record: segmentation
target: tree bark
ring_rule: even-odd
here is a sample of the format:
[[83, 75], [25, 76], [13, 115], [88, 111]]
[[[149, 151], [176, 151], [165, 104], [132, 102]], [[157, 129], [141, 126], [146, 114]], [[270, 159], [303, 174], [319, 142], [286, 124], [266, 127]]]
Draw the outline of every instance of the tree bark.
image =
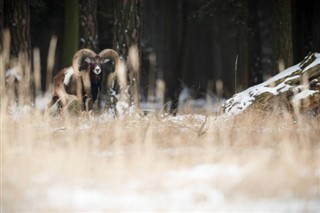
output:
[[9, 28], [11, 36], [11, 56], [18, 57], [18, 54], [21, 53], [26, 56], [29, 61], [31, 57], [31, 48], [30, 25], [30, 0], [4, 0], [4, 8], [5, 8], [4, 12], [5, 28]]
[[3, 48], [3, 40], [4, 24], [4, 0], [0, 0], [0, 33], [1, 31], [0, 36], [0, 53], [2, 52]]
[[119, 54], [122, 58], [126, 60], [128, 56], [128, 52], [129, 48], [133, 45], [137, 45], [140, 51], [140, 0], [115, 0], [114, 5], [114, 16], [115, 20], [114, 31], [114, 48]]
[[235, 91], [242, 88], [242, 89], [262, 82], [261, 59], [260, 49], [261, 47], [260, 37], [259, 22], [257, 3], [256, 0], [242, 0], [241, 2], [242, 4], [241, 15], [238, 32], [238, 52], [238, 63], [236, 68]]
[[65, 14], [64, 31], [63, 46], [62, 61], [62, 65], [65, 66], [70, 66], [71, 64], [74, 53], [78, 50], [79, 46], [79, 7], [78, 0], [65, 0]]
[[79, 0], [80, 26], [79, 25], [80, 42], [79, 44], [80, 48], [87, 48], [91, 49], [96, 52], [98, 51], [98, 36], [97, 15], [97, 0]]
[[17, 99], [19, 105], [30, 104], [32, 103], [34, 95], [34, 89], [33, 85], [32, 80], [33, 75], [31, 67], [31, 56], [32, 58], [31, 49], [30, 22], [30, 0], [4, 0], [4, 20], [5, 28], [9, 28], [10, 32], [11, 41], [10, 46], [10, 57], [18, 60], [12, 60], [11, 63], [18, 71], [22, 77], [18, 84], [14, 85], [15, 79], [11, 81], [14, 89], [12, 94], [19, 94], [16, 98], [15, 95], [11, 96], [14, 103]]
[[183, 72], [187, 72], [188, 69], [185, 66], [187, 42], [187, 16], [188, 4], [182, 0], [178, 0], [180, 1], [176, 1], [176, 9], [178, 16], [177, 21], [177, 25], [181, 27], [178, 33], [177, 42], [178, 43], [177, 48], [177, 55], [175, 59], [174, 56], [172, 56], [175, 63], [174, 66], [174, 70], [172, 70], [171, 79], [171, 85], [169, 85], [169, 93], [170, 97], [173, 101], [172, 100], [171, 112], [176, 113], [178, 109], [179, 105], [179, 95], [181, 91], [181, 84]]
[[[141, 22], [140, 18], [141, 0], [114, 0], [114, 18], [115, 22], [114, 27], [114, 43], [113, 41], [114, 48], [119, 54], [122, 59], [129, 62], [128, 70], [129, 84], [131, 85], [130, 90], [136, 110], [140, 109], [139, 108], [140, 80], [140, 64], [141, 60], [140, 45], [140, 24]], [[129, 49], [133, 47], [134, 54], [137, 60], [137, 64], [132, 64], [135, 62], [129, 60]]]
[[248, 61], [249, 67], [249, 86], [252, 86], [262, 82], [261, 57], [260, 51], [261, 45], [260, 39], [259, 20], [258, 14], [257, 1], [255, 0], [248, 0], [248, 39], [248, 46], [249, 44], [248, 52], [249, 56], [248, 57], [249, 63]]
[[313, 11], [312, 28], [313, 29], [312, 36], [312, 43], [314, 50], [315, 51], [320, 52], [320, 22], [319, 24], [320, 16], [319, 12], [320, 10], [320, 2], [317, 0], [315, 0], [314, 3], [313, 8], [314, 6]]
[[185, 21], [186, 17], [185, 11], [188, 4], [181, 1], [182, 0], [172, 2], [169, 0], [165, 0], [160, 2], [160, 8], [162, 15], [161, 19], [162, 37], [162, 65], [163, 77], [165, 84], [166, 88], [164, 96], [164, 102], [167, 103], [171, 102], [171, 106], [166, 105], [168, 111], [174, 114], [178, 111], [179, 98], [179, 94], [181, 90], [181, 85], [182, 75], [183, 70], [186, 70], [184, 64], [185, 56], [185, 49], [187, 45], [186, 40], [187, 22]]
[[272, 29], [273, 33], [272, 35], [273, 43], [272, 47], [273, 57], [273, 68], [274, 74], [281, 72], [285, 68], [291, 66], [293, 63], [293, 53], [292, 30], [292, 0], [272, 0], [272, 16], [273, 20]]

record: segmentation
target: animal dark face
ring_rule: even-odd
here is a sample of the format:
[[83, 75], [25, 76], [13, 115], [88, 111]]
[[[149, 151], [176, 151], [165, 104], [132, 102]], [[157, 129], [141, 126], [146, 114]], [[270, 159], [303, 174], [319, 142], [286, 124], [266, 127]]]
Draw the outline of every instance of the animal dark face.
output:
[[105, 58], [101, 58], [98, 56], [94, 58], [86, 58], [85, 61], [91, 65], [91, 71], [95, 74], [99, 75], [101, 73], [102, 69], [102, 64], [106, 63], [110, 60]]

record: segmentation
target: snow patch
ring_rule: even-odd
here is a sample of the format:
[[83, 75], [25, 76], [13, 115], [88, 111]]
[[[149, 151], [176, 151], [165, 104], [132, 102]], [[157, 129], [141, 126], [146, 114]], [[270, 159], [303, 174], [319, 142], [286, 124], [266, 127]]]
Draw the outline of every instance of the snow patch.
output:
[[[201, 164], [191, 167], [180, 169], [166, 171], [159, 174], [150, 173], [139, 176], [128, 176], [128, 179], [112, 182], [90, 182], [83, 180], [76, 183], [50, 184], [50, 187], [44, 188], [39, 192], [36, 187], [31, 189], [25, 193], [34, 198], [41, 196], [42, 202], [37, 204], [44, 206], [48, 209], [80, 211], [189, 211], [282, 211], [312, 211], [319, 210], [319, 206], [316, 199], [311, 199], [305, 200], [292, 197], [272, 198], [254, 198], [243, 196], [234, 196], [231, 201], [226, 192], [232, 191], [237, 184], [244, 179], [248, 171], [248, 167], [244, 168], [234, 164], [220, 164]], [[41, 186], [49, 180], [47, 175], [38, 175], [34, 180], [39, 181]], [[224, 180], [227, 189], [221, 188], [221, 183], [215, 180]]]
[[304, 72], [309, 69], [319, 64], [320, 64], [320, 53], [316, 53], [314, 54], [316, 58], [311, 64], [309, 64], [305, 69], [304, 67]]
[[170, 178], [182, 179], [185, 181], [208, 181], [216, 177], [232, 177], [233, 182], [234, 180], [239, 181], [243, 178], [243, 173], [242, 169], [237, 166], [233, 165], [228, 165], [216, 164], [218, 165], [210, 164], [202, 164], [204, 165], [199, 165], [194, 167], [190, 169], [186, 169], [178, 171], [172, 171], [169, 175]]
[[294, 104], [298, 105], [300, 102], [301, 101], [308, 98], [309, 97], [319, 93], [318, 91], [311, 90], [305, 89], [307, 90], [304, 90], [297, 94], [293, 96], [292, 101]]

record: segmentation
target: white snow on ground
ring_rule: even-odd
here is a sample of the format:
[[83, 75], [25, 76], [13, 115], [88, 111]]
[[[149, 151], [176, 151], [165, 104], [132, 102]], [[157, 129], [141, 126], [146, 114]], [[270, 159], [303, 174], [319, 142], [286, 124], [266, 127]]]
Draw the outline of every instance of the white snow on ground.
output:
[[184, 86], [182, 90], [179, 95], [178, 113], [179, 112], [183, 113], [184, 114], [189, 111], [195, 112], [200, 111], [205, 112], [208, 114], [218, 113], [221, 109], [222, 104], [226, 100], [223, 98], [219, 98], [215, 95], [212, 93], [208, 91], [205, 98], [194, 99], [191, 94], [192, 90], [185, 85]]
[[[52, 94], [50, 93], [46, 93], [42, 95], [38, 95], [35, 100], [35, 108], [40, 111], [45, 111], [47, 108], [47, 106], [50, 101], [52, 97]], [[55, 106], [55, 108], [53, 107], [54, 109], [52, 110], [57, 110]]]
[[8, 111], [11, 115], [14, 120], [18, 120], [20, 119], [22, 115], [29, 114], [31, 111], [32, 113], [33, 108], [32, 107], [27, 105], [20, 107], [15, 103], [13, 103], [8, 109]]
[[206, 121], [206, 118], [207, 116], [199, 114], [188, 114], [184, 115], [170, 116], [169, 116], [163, 120], [165, 121], [169, 121], [175, 123], [182, 123], [180, 122], [190, 121], [201, 122], [201, 123]]
[[[217, 164], [201, 164], [187, 168], [174, 170], [170, 170], [161, 174], [145, 174], [140, 177], [132, 177], [120, 182], [115, 183], [109, 182], [109, 185], [105, 183], [94, 183], [74, 184], [59, 183], [50, 184], [51, 187], [39, 189], [35, 188], [29, 189], [27, 193], [30, 200], [41, 197], [41, 201], [37, 204], [40, 208], [44, 205], [47, 209], [62, 210], [93, 211], [212, 211], [216, 210], [221, 211], [259, 211], [316, 211], [320, 209], [317, 200], [308, 200], [296, 199], [289, 196], [280, 198], [255, 198], [243, 196], [240, 198], [227, 198], [225, 192], [231, 189], [244, 178], [248, 171], [248, 169], [231, 164], [227, 165]], [[43, 183], [50, 179], [45, 176], [38, 176], [34, 180], [36, 184]], [[229, 185], [219, 185], [221, 179], [227, 180], [222, 182]]]

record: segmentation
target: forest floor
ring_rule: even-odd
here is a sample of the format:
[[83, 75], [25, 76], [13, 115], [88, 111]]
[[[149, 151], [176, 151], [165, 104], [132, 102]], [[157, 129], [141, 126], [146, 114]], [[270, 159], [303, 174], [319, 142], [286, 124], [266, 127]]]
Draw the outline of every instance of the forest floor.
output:
[[247, 112], [237, 116], [229, 117], [215, 115], [183, 114], [174, 117], [152, 112], [144, 117], [129, 117], [121, 119], [113, 119], [105, 114], [97, 116], [83, 115], [79, 117], [71, 116], [44, 116], [41, 111], [31, 107], [20, 107], [7, 111], [2, 107], [1, 120], [1, 212], [20, 211], [197, 211], [289, 211], [320, 212], [320, 118], [315, 116], [299, 116], [294, 119], [286, 112], [280, 111], [267, 113]]

